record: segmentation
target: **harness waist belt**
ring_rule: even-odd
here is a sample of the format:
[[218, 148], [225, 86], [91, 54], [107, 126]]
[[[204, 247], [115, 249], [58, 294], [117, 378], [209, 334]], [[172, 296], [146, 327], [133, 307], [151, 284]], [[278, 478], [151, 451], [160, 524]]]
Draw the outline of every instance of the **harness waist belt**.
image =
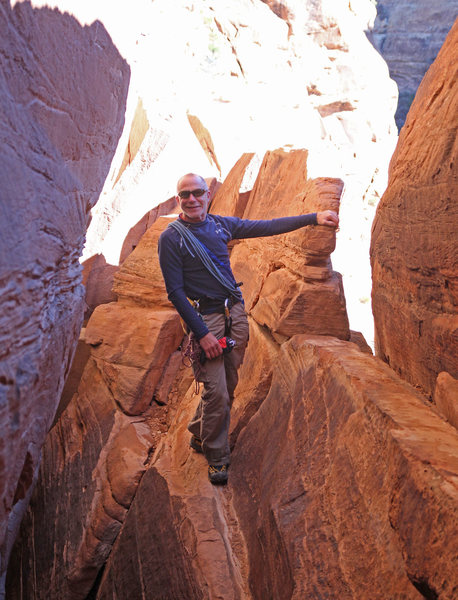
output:
[[[202, 314], [222, 313], [223, 315], [225, 312], [225, 300], [218, 300], [207, 298], [203, 298], [199, 300], [199, 306], [198, 311]], [[231, 309], [232, 307], [240, 302], [240, 299], [228, 297], [228, 308]]]

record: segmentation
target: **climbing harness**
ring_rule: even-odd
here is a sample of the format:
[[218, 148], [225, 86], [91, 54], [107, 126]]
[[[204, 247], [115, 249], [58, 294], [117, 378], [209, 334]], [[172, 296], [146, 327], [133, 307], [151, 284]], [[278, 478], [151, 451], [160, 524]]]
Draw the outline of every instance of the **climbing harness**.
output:
[[[188, 336], [186, 343], [183, 344], [181, 353], [183, 365], [188, 368], [192, 367], [194, 372], [196, 386], [195, 390], [196, 396], [199, 392], [199, 378], [202, 372], [202, 367], [205, 363], [207, 359], [205, 353], [196, 339], [193, 334], [187, 327], [183, 319], [180, 319], [184, 333]], [[230, 314], [229, 299], [226, 299], [224, 305], [224, 312], [225, 322], [224, 337], [217, 340], [224, 354], [228, 353], [233, 349], [236, 344], [235, 340], [229, 337], [231, 330], [232, 322], [232, 318]], [[200, 314], [200, 305], [199, 300], [191, 301], [196, 311]]]
[[[224, 302], [224, 310], [225, 324], [224, 337], [219, 341], [224, 353], [230, 352], [235, 345], [235, 341], [229, 337], [231, 331], [232, 321], [230, 313], [230, 309], [232, 305], [232, 298], [238, 302], [243, 300], [239, 289], [240, 283], [231, 282], [221, 271], [215, 263], [216, 262], [224, 271], [226, 267], [181, 221], [177, 220], [170, 223], [168, 226], [174, 229], [180, 236], [187, 250], [193, 257], [197, 256], [209, 272], [229, 293], [230, 297], [226, 298]], [[193, 334], [189, 332], [182, 319], [181, 321], [184, 332], [188, 335], [187, 343], [182, 346], [182, 363], [186, 366], [193, 367], [196, 385], [196, 395], [199, 390], [199, 378], [202, 372], [202, 366], [206, 360], [205, 354]], [[200, 314], [200, 300], [191, 301], [196, 311]], [[189, 362], [188, 366], [185, 362]]]
[[177, 220], [170, 223], [168, 226], [176, 230], [181, 237], [185, 246], [193, 257], [196, 255], [202, 262], [204, 266], [217, 281], [231, 294], [241, 300], [241, 296], [239, 286], [235, 283], [231, 282], [218, 268], [215, 264], [215, 260], [221, 267], [225, 268], [224, 264], [195, 236], [184, 224]]

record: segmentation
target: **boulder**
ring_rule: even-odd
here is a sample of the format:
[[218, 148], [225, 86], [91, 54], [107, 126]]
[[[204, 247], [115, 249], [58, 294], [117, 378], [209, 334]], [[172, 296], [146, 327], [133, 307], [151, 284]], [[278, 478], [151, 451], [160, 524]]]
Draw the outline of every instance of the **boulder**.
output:
[[259, 168], [259, 158], [253, 153], [244, 153], [235, 164], [216, 193], [212, 201], [210, 209], [210, 213], [226, 216], [233, 216], [242, 218]]
[[458, 79], [455, 57], [458, 51], [458, 24], [456, 22], [437, 58], [424, 77], [400, 135], [399, 142], [390, 164], [390, 183], [378, 207], [372, 228], [371, 257], [373, 287], [372, 299], [376, 336], [376, 352], [410, 383], [417, 385], [431, 398], [437, 375], [445, 370], [454, 378], [458, 378], [458, 261], [457, 242], [458, 206], [455, 200], [458, 194], [458, 186], [455, 166], [458, 159], [456, 137]]
[[[288, 338], [299, 332], [309, 332], [332, 335], [348, 340], [350, 334], [340, 274], [333, 272], [329, 256], [335, 247], [336, 229], [324, 226], [310, 226], [284, 235], [244, 240], [236, 245], [231, 255], [231, 259], [236, 279], [243, 282], [243, 293], [249, 312], [257, 322], [268, 327], [272, 332]], [[266, 153], [243, 216], [250, 219], [266, 219], [310, 213], [330, 209], [338, 212], [342, 181], [330, 178], [307, 179], [307, 151], [276, 151]]]

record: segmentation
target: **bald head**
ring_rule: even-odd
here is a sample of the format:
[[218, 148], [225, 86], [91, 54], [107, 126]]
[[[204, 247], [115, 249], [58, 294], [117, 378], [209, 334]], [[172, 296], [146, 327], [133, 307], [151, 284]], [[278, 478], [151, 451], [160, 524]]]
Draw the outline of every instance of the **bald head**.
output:
[[205, 181], [200, 175], [189, 173], [180, 178], [177, 183], [177, 202], [182, 212], [180, 215], [183, 220], [193, 223], [200, 222], [205, 220], [210, 200], [210, 193], [207, 185]]
[[180, 178], [177, 183], [177, 191], [180, 191], [181, 187], [181, 183], [182, 184], [184, 180], [189, 180], [194, 179], [194, 181], [198, 181], [200, 186], [207, 191], [208, 187], [205, 180], [202, 176], [192, 173], [188, 173], [180, 177]]

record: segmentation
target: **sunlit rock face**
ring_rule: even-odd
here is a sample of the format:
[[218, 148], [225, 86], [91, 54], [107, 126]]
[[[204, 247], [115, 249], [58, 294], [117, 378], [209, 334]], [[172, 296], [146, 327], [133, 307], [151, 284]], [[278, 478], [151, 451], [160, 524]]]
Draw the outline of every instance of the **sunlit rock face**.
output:
[[390, 168], [390, 184], [379, 205], [373, 225], [371, 251], [373, 290], [372, 298], [376, 332], [376, 352], [408, 381], [422, 389], [428, 396], [432, 397], [437, 375], [444, 370], [453, 377], [458, 378], [458, 289], [457, 285], [458, 265], [457, 240], [458, 209], [456, 201], [458, 190], [456, 171], [457, 155], [456, 134], [458, 85], [456, 74], [456, 58], [458, 54], [458, 24], [455, 24], [437, 58], [422, 81], [403, 128]]
[[0, 387], [1, 409], [0, 478], [0, 576], [6, 568], [5, 563], [21, 517], [26, 508], [44, 440], [53, 420], [81, 327], [84, 305], [84, 293], [79, 262], [91, 208], [99, 196], [122, 130], [130, 69], [119, 54], [100, 22], [84, 28], [74, 17], [47, 8], [33, 9], [30, 4], [2, 2], [0, 9], [0, 141], [1, 151], [0, 172], [1, 187], [0, 196]]
[[[9, 590], [14, 591], [29, 568], [34, 569], [40, 563], [40, 575], [32, 582], [22, 581], [31, 597], [59, 599], [63, 597], [86, 598], [110, 552], [144, 472], [176, 409], [175, 398], [183, 396], [189, 386], [190, 370], [183, 371], [181, 356], [175, 353], [184, 335], [178, 316], [168, 301], [158, 261], [157, 248], [158, 237], [171, 220], [161, 216], [149, 229], [115, 276], [113, 290], [119, 301], [97, 306], [84, 332], [84, 342], [92, 348], [77, 391], [48, 436], [39, 481], [12, 560]], [[235, 249], [235, 267], [250, 261], [252, 272], [245, 271], [247, 306], [258, 322], [283, 340], [300, 331], [330, 333], [349, 338], [348, 322], [339, 276], [331, 270], [329, 255], [335, 247], [335, 229], [316, 226], [285, 236], [281, 246], [278, 235], [271, 243], [245, 249], [242, 242]], [[274, 217], [284, 187], [296, 198], [290, 212], [314, 212], [328, 208], [338, 211], [341, 182], [333, 179], [306, 181], [306, 151], [278, 152], [266, 154], [254, 187], [257, 191], [243, 212], [254, 218], [264, 215]], [[243, 372], [251, 382], [250, 393], [241, 394], [234, 407], [237, 420], [231, 434], [232, 443], [257, 409], [268, 391], [279, 345], [252, 321], [253, 353], [248, 353]], [[244, 201], [232, 202], [244, 180], [250, 180], [252, 156], [247, 155], [240, 160], [214, 197], [221, 207], [232, 204], [236, 213]], [[272, 276], [272, 261], [277, 261], [276, 284], [288, 301], [275, 313], [275, 298], [266, 290], [270, 285], [262, 282]], [[47, 538], [57, 551], [51, 553], [47, 544], [36, 554], [29, 542], [43, 538], [49, 522], [56, 522], [55, 532]], [[319, 310], [319, 316], [300, 322], [299, 313], [310, 314]], [[255, 293], [265, 306], [253, 311]], [[193, 385], [188, 395], [193, 402]], [[257, 274], [259, 264], [267, 266]], [[51, 593], [47, 585], [51, 579], [53, 583]], [[188, 450], [186, 440], [181, 449]], [[256, 279], [256, 290], [250, 281]]]
[[261, 160], [268, 149], [310, 149], [307, 165], [309, 177], [334, 177], [344, 181], [336, 269], [345, 275], [348, 308], [354, 328], [370, 330], [370, 269], [368, 255], [370, 225], [378, 199], [385, 188], [388, 162], [397, 139], [394, 115], [398, 94], [384, 61], [365, 36], [377, 14], [372, 0], [345, 2], [310, 0], [265, 3], [260, 0], [204, 1], [137, 0], [135, 12], [124, 2], [77, 3], [72, 0], [51, 0], [51, 4], [65, 8], [90, 24], [97, 18], [103, 23], [132, 70], [125, 129], [102, 194], [93, 212], [83, 259], [89, 270], [94, 255], [104, 276], [101, 281], [88, 277], [88, 306], [111, 300], [107, 291], [122, 258], [121, 251], [126, 235], [150, 210], [174, 195], [177, 178], [189, 171], [224, 180], [243, 153], [256, 153]]
[[[419, 600], [424, 597], [453, 598], [456, 592], [456, 541], [452, 535], [458, 515], [456, 485], [458, 437], [455, 430], [430, 411], [418, 393], [403, 382], [382, 361], [359, 351], [354, 344], [323, 336], [296, 336], [279, 348], [256, 324], [251, 330], [257, 345], [258, 364], [252, 358], [242, 374], [240, 389], [247, 387], [262, 403], [247, 425], [243, 411], [234, 414], [233, 425], [239, 432], [233, 453], [227, 489], [216, 489], [206, 480], [205, 459], [189, 450], [186, 423], [194, 411], [196, 399], [190, 391], [181, 401], [180, 410], [146, 471], [108, 561], [96, 596], [99, 600], [117, 597], [218, 598], [226, 599], [307, 598], [375, 599], [400, 598]], [[253, 388], [253, 374], [260, 375], [259, 363], [268, 380], [269, 394]]]
[[377, 0], [377, 15], [373, 27], [368, 33], [369, 38], [388, 64], [391, 77], [396, 81], [399, 91], [399, 99], [395, 117], [398, 128], [402, 127], [418, 87], [425, 73], [436, 57], [458, 14], [458, 0], [437, 0], [433, 3], [429, 0]]
[[[248, 312], [261, 325], [267, 326], [274, 334], [287, 337], [306, 331], [348, 339], [350, 334], [340, 274], [332, 270], [330, 255], [335, 250], [335, 229], [323, 226], [312, 226], [281, 236], [244, 240], [237, 244], [232, 252], [231, 259], [236, 279], [243, 282], [243, 292]], [[307, 152], [302, 150], [287, 152], [281, 150], [267, 153], [261, 165], [258, 176], [243, 215], [246, 219], [263, 219], [328, 210], [338, 211], [343, 184], [342, 180], [329, 178], [307, 179]]]

